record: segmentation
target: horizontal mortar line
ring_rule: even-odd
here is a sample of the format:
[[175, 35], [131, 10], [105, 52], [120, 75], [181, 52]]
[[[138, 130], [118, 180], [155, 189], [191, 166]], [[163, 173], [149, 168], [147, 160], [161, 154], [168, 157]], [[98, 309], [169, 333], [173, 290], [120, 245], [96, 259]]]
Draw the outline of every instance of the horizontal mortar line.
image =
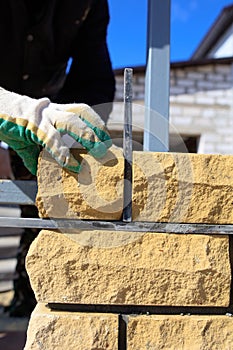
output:
[[140, 306], [134, 305], [119, 305], [97, 304], [86, 304], [64, 303], [52, 303], [48, 302], [46, 306], [53, 311], [79, 312], [90, 313], [108, 313], [126, 315], [191, 315], [218, 315], [220, 316], [225, 315], [229, 316], [229, 317], [233, 315], [233, 306], [228, 307], [196, 306], [155, 306], [147, 305], [149, 306], [141, 305]]

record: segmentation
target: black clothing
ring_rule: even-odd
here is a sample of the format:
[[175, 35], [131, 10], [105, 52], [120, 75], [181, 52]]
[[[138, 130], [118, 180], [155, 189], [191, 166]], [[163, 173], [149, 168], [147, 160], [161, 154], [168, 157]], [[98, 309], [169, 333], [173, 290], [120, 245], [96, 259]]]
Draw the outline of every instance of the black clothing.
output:
[[[10, 91], [36, 98], [47, 96], [54, 102], [61, 103], [86, 103], [92, 106], [107, 103], [107, 105], [94, 107], [106, 122], [110, 112], [115, 90], [115, 82], [106, 42], [106, 38], [109, 16], [107, 0], [5, 0], [0, 2], [0, 46], [2, 50], [0, 57], [0, 86]], [[14, 297], [10, 306], [5, 309], [12, 316], [29, 316], [35, 306], [36, 302], [25, 267], [25, 258], [31, 243], [38, 234], [38, 230], [26, 229], [22, 235], [17, 260], [17, 277], [14, 282]], [[14, 151], [10, 150], [12, 168], [16, 179], [35, 179], [23, 165], [22, 161]], [[23, 206], [21, 216], [34, 217], [38, 215], [36, 207]], [[68, 73], [67, 66], [70, 59], [73, 59]]]
[[[112, 102], [114, 96], [115, 82], [106, 42], [107, 27], [109, 22], [109, 14], [107, 0], [8, 0], [0, 2], [0, 46], [2, 50], [0, 57], [0, 86], [14, 92], [37, 98], [47, 95], [53, 102], [63, 103], [82, 102], [92, 105], [108, 102]], [[68, 74], [66, 75], [67, 65], [70, 58], [73, 60]]]

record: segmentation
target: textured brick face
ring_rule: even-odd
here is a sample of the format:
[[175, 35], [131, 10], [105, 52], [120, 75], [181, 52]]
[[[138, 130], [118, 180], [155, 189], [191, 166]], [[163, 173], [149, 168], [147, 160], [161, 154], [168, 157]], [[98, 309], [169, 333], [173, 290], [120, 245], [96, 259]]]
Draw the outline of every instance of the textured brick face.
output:
[[[133, 169], [133, 220], [140, 221], [150, 221], [194, 223], [233, 223], [233, 156], [171, 153], [134, 152]], [[98, 161], [92, 157], [81, 152], [75, 155], [82, 161], [83, 169], [79, 175], [62, 170], [55, 161], [44, 152], [41, 158], [38, 174], [38, 181], [39, 189], [37, 199], [37, 206], [42, 217], [63, 217], [100, 220], [118, 220], [122, 218], [123, 198], [123, 160], [121, 151], [111, 148], [106, 157]]]
[[166, 316], [162, 315], [160, 316], [147, 316], [129, 317], [127, 336], [127, 349], [132, 350], [201, 350], [199, 349], [208, 350], [232, 349], [233, 339], [232, 329], [233, 325], [233, 321], [231, 317], [225, 316], [174, 316], [170, 315]]
[[109, 349], [114, 350], [118, 350], [118, 315], [82, 313], [71, 312], [73, 313], [51, 311], [42, 304], [38, 304], [31, 317], [29, 327], [27, 333], [27, 342], [24, 350], [79, 350], [105, 350]]
[[231, 278], [228, 251], [228, 237], [220, 236], [157, 234], [149, 234], [95, 231], [68, 234], [49, 231], [41, 231], [40, 235], [31, 246], [27, 258], [27, 268], [32, 286], [38, 301], [48, 302], [90, 304], [180, 306], [228, 306], [229, 304]]

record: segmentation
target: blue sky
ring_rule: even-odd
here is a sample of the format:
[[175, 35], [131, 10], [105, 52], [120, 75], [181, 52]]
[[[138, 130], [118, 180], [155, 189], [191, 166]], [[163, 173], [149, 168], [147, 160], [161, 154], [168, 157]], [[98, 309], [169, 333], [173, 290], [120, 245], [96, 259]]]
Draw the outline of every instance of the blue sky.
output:
[[[113, 65], [114, 68], [131, 67], [145, 64], [146, 52], [147, 0], [109, 0], [109, 6], [111, 19], [108, 30], [108, 44]], [[171, 61], [188, 60], [208, 30], [224, 7], [233, 4], [233, 0], [171, 0]]]

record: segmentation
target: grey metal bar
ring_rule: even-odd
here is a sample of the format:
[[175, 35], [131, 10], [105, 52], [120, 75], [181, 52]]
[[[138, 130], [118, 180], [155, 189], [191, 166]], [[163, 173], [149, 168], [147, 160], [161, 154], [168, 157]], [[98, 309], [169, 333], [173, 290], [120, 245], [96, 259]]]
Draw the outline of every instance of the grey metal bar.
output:
[[170, 0], [148, 0], [148, 13], [147, 36], [147, 58], [145, 84], [145, 114], [144, 137], [144, 150], [149, 151], [168, 151], [169, 147], [169, 103], [170, 59]]
[[132, 222], [128, 223], [120, 221], [77, 220], [75, 219], [49, 219], [27, 218], [0, 217], [0, 227], [34, 228], [58, 230], [92, 230], [115, 231], [140, 232], [170, 233], [185, 234], [202, 234], [233, 235], [233, 224], [226, 225], [204, 224], [190, 224], [151, 222]]
[[33, 180], [28, 181], [16, 180], [17, 181], [5, 180], [1, 180], [0, 178], [0, 204], [4, 204], [25, 205], [34, 205], [37, 191], [37, 185], [36, 181], [31, 181]]
[[133, 69], [127, 67], [124, 71], [124, 128], [123, 143], [124, 165], [124, 193], [123, 216], [123, 222], [130, 222], [132, 219], [132, 83]]

